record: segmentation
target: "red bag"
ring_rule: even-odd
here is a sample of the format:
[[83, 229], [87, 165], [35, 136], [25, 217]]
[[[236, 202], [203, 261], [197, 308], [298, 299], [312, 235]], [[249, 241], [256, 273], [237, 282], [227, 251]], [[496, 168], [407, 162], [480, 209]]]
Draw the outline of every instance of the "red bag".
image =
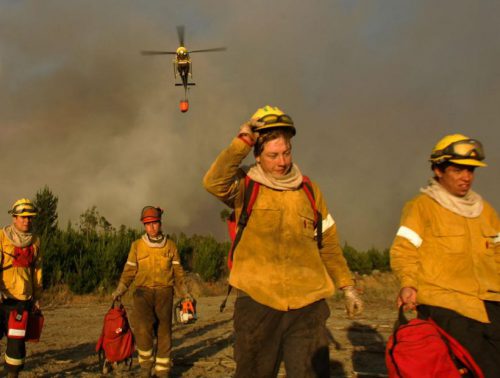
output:
[[26, 333], [26, 342], [39, 342], [44, 323], [44, 316], [40, 310], [35, 310], [31, 312], [30, 311], [28, 317], [28, 321]]
[[26, 335], [26, 331], [28, 322], [28, 311], [24, 310], [13, 309], [10, 312], [8, 323], [8, 328], [7, 337], [13, 339], [24, 339]]
[[121, 303], [117, 308], [114, 300], [111, 306], [104, 318], [104, 322], [102, 332], [96, 346], [96, 351], [99, 356], [99, 360], [102, 368], [105, 370], [107, 362], [113, 363], [117, 362], [126, 361], [131, 365], [132, 361], [132, 356], [135, 350], [134, 343], [134, 338], [130, 327], [125, 309]]
[[467, 374], [471, 374], [474, 378], [484, 378], [482, 371], [465, 348], [430, 319], [426, 320], [418, 319], [407, 320], [401, 307], [399, 313], [399, 325], [389, 339], [387, 344], [385, 357], [389, 378], [460, 378]]

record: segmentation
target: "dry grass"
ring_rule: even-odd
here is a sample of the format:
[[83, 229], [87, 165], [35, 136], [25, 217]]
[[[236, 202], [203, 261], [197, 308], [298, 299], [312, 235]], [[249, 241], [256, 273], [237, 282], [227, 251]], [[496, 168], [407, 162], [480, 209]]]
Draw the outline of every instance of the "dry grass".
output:
[[[399, 284], [397, 279], [394, 274], [374, 272], [372, 275], [356, 275], [356, 286], [362, 295], [364, 301], [368, 303], [375, 303], [387, 305], [391, 305], [395, 303], [396, 296], [399, 290]], [[111, 301], [111, 293], [103, 291], [85, 295], [74, 295], [66, 285], [61, 285], [44, 291], [42, 298], [42, 305], [45, 307], [55, 307], [61, 305], [95, 303], [105, 303]], [[227, 280], [225, 279], [215, 282], [203, 282], [199, 276], [195, 274], [189, 273], [186, 277], [186, 282], [189, 292], [196, 298], [201, 297], [225, 295], [227, 291]], [[132, 286], [123, 299], [127, 302], [131, 301], [131, 293], [135, 290]], [[337, 296], [341, 297], [340, 292]]]
[[399, 284], [398, 280], [394, 274], [389, 272], [375, 272], [370, 275], [356, 276], [356, 285], [362, 294], [365, 302], [370, 303], [375, 303], [394, 304], [399, 290]]
[[110, 295], [106, 295], [95, 293], [84, 295], [77, 295], [73, 294], [67, 285], [60, 285], [55, 287], [44, 290], [41, 301], [43, 308], [47, 308], [56, 307], [62, 305], [75, 304], [102, 303], [110, 300]]

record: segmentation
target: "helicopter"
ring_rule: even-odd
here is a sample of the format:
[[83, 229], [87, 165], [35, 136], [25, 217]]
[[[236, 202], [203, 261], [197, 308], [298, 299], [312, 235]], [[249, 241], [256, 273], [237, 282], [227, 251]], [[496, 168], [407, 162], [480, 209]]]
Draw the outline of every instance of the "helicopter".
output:
[[225, 51], [227, 47], [222, 47], [189, 51], [184, 44], [184, 26], [182, 25], [177, 26], [177, 31], [179, 43], [179, 47], [174, 51], [165, 51], [147, 50], [141, 51], [141, 55], [176, 55], [173, 60], [174, 76], [175, 80], [179, 76], [181, 80], [181, 83], [175, 83], [175, 86], [184, 86], [184, 99], [180, 101], [180, 105], [179, 106], [182, 113], [187, 112], [189, 108], [188, 96], [187, 95], [189, 86], [197, 85], [188, 79], [192, 77], [192, 66], [191, 59], [189, 55], [191, 53], [221, 51]]

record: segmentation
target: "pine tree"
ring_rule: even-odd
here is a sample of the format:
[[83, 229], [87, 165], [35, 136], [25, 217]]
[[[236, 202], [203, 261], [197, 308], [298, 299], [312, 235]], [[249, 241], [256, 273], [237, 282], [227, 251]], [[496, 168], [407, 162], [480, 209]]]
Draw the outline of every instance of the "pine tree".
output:
[[50, 237], [57, 230], [58, 224], [58, 215], [57, 211], [58, 199], [46, 185], [45, 187], [37, 192], [33, 202], [38, 211], [37, 216], [33, 220], [33, 231], [42, 237], [42, 239]]

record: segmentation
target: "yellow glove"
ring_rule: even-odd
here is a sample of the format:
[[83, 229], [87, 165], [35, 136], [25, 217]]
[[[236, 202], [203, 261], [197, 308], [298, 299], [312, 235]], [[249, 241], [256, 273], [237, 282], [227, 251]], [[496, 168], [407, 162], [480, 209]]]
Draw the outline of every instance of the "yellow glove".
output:
[[363, 311], [363, 302], [354, 286], [347, 286], [342, 288], [344, 293], [345, 301], [345, 306], [347, 314], [351, 318], [359, 314]]

